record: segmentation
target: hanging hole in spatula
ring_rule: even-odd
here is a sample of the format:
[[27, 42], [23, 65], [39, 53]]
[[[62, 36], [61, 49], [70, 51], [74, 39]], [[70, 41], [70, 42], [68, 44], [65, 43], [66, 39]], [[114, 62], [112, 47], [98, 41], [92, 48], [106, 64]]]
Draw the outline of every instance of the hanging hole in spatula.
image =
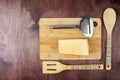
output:
[[101, 68], [101, 66], [98, 67]]
[[95, 21], [93, 23], [95, 28], [96, 26], [97, 28], [98, 23]]

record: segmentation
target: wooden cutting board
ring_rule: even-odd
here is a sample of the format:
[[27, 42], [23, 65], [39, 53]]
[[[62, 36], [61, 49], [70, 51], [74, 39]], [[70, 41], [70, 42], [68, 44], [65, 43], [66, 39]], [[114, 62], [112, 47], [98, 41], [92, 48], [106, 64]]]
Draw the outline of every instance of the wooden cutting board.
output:
[[73, 39], [86, 39], [86, 37], [82, 35], [78, 28], [68, 29], [49, 29], [49, 26], [54, 25], [65, 25], [70, 24], [75, 25], [80, 23], [81, 18], [41, 18], [39, 21], [39, 38], [40, 42], [39, 46], [40, 45], [39, 49], [40, 59], [45, 60], [91, 60], [100, 59], [101, 57], [101, 27], [102, 29], [101, 24], [101, 19], [99, 18], [93, 18], [93, 21], [97, 22], [97, 26], [94, 29], [94, 33], [92, 37], [88, 39], [89, 48], [89, 52], [90, 52], [88, 56], [74, 55], [59, 54], [58, 51], [58, 40]]

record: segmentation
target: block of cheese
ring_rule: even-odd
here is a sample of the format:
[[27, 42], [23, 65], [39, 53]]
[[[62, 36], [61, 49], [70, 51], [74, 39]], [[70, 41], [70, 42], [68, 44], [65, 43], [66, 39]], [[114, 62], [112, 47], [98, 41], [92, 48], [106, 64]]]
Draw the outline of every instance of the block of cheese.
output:
[[89, 55], [89, 51], [88, 40], [86, 39], [70, 39], [68, 40], [59, 40], [58, 42], [58, 46], [59, 54], [63, 54], [76, 55], [81, 55], [85, 56]]

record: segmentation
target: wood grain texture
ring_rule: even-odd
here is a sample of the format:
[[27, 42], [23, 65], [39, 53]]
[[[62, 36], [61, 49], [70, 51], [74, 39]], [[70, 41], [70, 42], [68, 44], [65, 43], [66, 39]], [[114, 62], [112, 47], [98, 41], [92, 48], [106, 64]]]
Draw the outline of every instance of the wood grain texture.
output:
[[[120, 44], [119, 46], [120, 40], [120, 11], [120, 4], [115, 2], [112, 2], [112, 0], [51, 0], [4, 0], [0, 0], [0, 80], [119, 80], [120, 78]], [[117, 16], [118, 14], [117, 20], [112, 36], [112, 44], [113, 48], [112, 49], [113, 67], [111, 71], [105, 71], [107, 70], [101, 71], [66, 71], [56, 75], [43, 75], [42, 72], [41, 68], [42, 68], [41, 64], [41, 60], [39, 58], [39, 49], [38, 30], [37, 21], [38, 23], [40, 17], [48, 17], [46, 18], [55, 17], [60, 17], [58, 18], [65, 17], [63, 18], [69, 17], [73, 18], [74, 17], [82, 17], [86, 15], [91, 15], [94, 17], [98, 17], [102, 18], [102, 14], [105, 8], [107, 8], [108, 7], [113, 7], [117, 12]], [[59, 61], [65, 64], [75, 64], [96, 63], [104, 63], [105, 60], [106, 32], [103, 24], [102, 43], [102, 59], [98, 61]]]
[[70, 24], [73, 25], [80, 24], [80, 22], [81, 18], [56, 18], [58, 19], [54, 18], [41, 18], [39, 21], [39, 36], [40, 46], [40, 50], [39, 55], [40, 53], [40, 59], [43, 60], [97, 60], [101, 59], [101, 28], [102, 30], [101, 23], [101, 19], [99, 18], [93, 18], [93, 21], [97, 23], [96, 27], [94, 27], [94, 33], [92, 37], [88, 39], [89, 49], [89, 53], [91, 53], [87, 56], [70, 55], [66, 55], [60, 54], [59, 55], [58, 40], [75, 39], [87, 39], [80, 31], [78, 28], [70, 29], [49, 29], [51, 25], [66, 25]]

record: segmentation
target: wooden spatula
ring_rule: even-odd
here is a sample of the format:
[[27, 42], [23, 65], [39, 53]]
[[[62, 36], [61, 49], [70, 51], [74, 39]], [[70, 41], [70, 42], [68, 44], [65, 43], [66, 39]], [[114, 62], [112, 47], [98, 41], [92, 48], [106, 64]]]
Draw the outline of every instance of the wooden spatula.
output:
[[104, 11], [103, 15], [103, 19], [107, 32], [107, 44], [106, 57], [106, 70], [111, 70], [111, 65], [112, 63], [111, 60], [112, 62], [111, 57], [111, 46], [112, 48], [111, 44], [112, 36], [112, 31], [114, 27], [116, 20], [116, 11], [115, 13], [114, 9], [110, 8], [108, 8]]
[[55, 74], [61, 72], [65, 70], [103, 70], [103, 64], [96, 64], [82, 65], [65, 65], [59, 62], [55, 61], [44, 61], [42, 62], [43, 74]]

